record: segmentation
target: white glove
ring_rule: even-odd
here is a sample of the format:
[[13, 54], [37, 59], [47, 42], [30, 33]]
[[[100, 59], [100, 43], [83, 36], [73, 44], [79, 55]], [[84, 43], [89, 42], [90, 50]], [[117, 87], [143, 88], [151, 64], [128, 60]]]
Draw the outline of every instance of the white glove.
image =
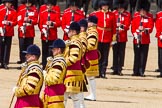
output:
[[118, 41], [113, 41], [112, 40], [111, 45], [115, 45], [117, 42]]
[[20, 29], [24, 35], [25, 30], [24, 32], [24, 27], [22, 26], [21, 25]]
[[160, 40], [162, 40], [162, 35], [158, 36], [160, 37]]
[[23, 23], [23, 25], [30, 26], [33, 24], [27, 23]]
[[120, 27], [119, 26], [116, 30], [120, 31], [125, 30], [123, 29]]
[[15, 92], [15, 91], [18, 87], [16, 85], [15, 88], [14, 86], [12, 90], [13, 92], [14, 94]]
[[138, 37], [137, 33], [134, 33], [134, 38], [137, 39], [138, 39]]
[[42, 31], [45, 37], [47, 38], [47, 31], [44, 27], [42, 30]]
[[67, 34], [69, 31], [69, 27], [71, 26], [66, 25], [66, 28], [64, 30]]
[[64, 30], [67, 34], [69, 31], [69, 29], [64, 29]]
[[21, 67], [27, 67], [27, 62], [25, 62], [21, 64]]
[[0, 27], [0, 32], [1, 36], [4, 36], [4, 33], [2, 27]]
[[5, 20], [1, 22], [3, 23], [2, 24], [6, 25], [7, 23], [7, 21]]

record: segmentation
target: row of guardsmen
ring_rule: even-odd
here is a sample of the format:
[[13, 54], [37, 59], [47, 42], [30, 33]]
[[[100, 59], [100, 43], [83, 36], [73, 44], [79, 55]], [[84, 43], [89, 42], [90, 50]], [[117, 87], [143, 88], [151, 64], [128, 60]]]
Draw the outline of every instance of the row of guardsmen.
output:
[[[140, 0], [136, 11], [132, 19], [130, 14], [127, 10], [128, 6], [127, 0], [119, 0], [114, 7], [117, 9], [111, 12], [109, 8], [112, 2], [105, 0], [101, 0], [99, 3], [99, 10], [91, 13], [90, 16], [95, 15], [98, 19], [97, 27], [99, 44], [98, 42], [98, 49], [100, 53], [101, 57], [99, 60], [99, 77], [106, 78], [106, 69], [108, 65], [108, 58], [110, 46], [113, 45], [113, 74], [118, 75], [122, 75], [122, 67], [124, 66], [125, 52], [126, 45], [127, 39], [127, 33], [131, 23], [131, 28], [132, 34], [134, 38], [133, 42], [134, 48], [134, 57], [133, 76], [145, 76], [144, 74], [147, 61], [148, 51], [149, 51], [150, 35], [153, 29], [154, 25], [153, 14], [149, 13], [150, 7], [150, 2], [147, 0]], [[28, 46], [34, 43], [34, 39], [35, 35], [34, 25], [38, 24], [41, 33], [42, 53], [42, 63], [44, 70], [47, 62], [47, 57], [51, 55], [51, 51], [49, 47], [58, 37], [57, 32], [57, 28], [61, 26], [64, 33], [63, 40], [68, 40], [69, 38], [67, 35], [69, 28], [70, 23], [74, 21], [79, 21], [85, 17], [82, 10], [78, 9], [78, 4], [77, 0], [70, 0], [69, 8], [65, 9], [61, 19], [60, 13], [60, 9], [55, 0], [46, 0], [44, 5], [41, 6], [38, 13], [33, 0], [22, 0], [22, 4], [18, 8], [16, 12], [12, 7], [13, 0], [4, 0], [2, 5], [0, 5], [0, 15], [1, 13], [0, 22], [0, 58], [1, 68], [8, 69], [8, 65], [9, 63], [11, 46], [12, 42], [12, 38], [14, 35], [14, 26], [18, 24], [19, 53], [20, 59], [19, 63], [25, 62], [25, 56], [22, 52], [27, 49]], [[162, 65], [160, 57], [161, 53], [160, 49], [162, 46], [161, 39], [162, 39], [160, 26], [161, 22], [161, 11], [156, 14], [155, 26], [157, 31], [156, 36], [158, 40], [158, 53], [159, 57], [158, 62], [160, 74], [160, 78], [162, 75]]]
[[[99, 75], [98, 63], [99, 55], [97, 48], [98, 46], [98, 37], [97, 26], [98, 18], [95, 16], [89, 16], [88, 21], [85, 19], [83, 19], [78, 22], [72, 22], [69, 27], [67, 35], [69, 39], [65, 42], [61, 39], [57, 39], [49, 46], [52, 50], [52, 56], [48, 57], [46, 66], [43, 70], [38, 60], [41, 54], [40, 49], [37, 45], [29, 45], [26, 50], [21, 53], [25, 54], [26, 62], [21, 64], [22, 70], [18, 81], [16, 85], [13, 89], [14, 94], [11, 100], [9, 108], [11, 108], [14, 96], [18, 97], [17, 98], [14, 108], [28, 108], [26, 107], [35, 108], [65, 108], [69, 95], [73, 101], [74, 108], [85, 108], [84, 99], [89, 100], [96, 101], [96, 86], [95, 77]], [[90, 95], [84, 98], [83, 92], [87, 92], [88, 91], [87, 87], [88, 83], [90, 87]], [[41, 88], [42, 90], [43, 81], [45, 85], [43, 92], [39, 99]]]

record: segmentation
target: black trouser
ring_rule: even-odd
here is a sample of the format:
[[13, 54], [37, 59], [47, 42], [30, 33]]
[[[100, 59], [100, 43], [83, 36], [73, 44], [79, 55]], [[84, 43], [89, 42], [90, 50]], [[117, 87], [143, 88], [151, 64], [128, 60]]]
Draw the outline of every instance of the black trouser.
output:
[[136, 7], [139, 7], [135, 5], [138, 5], [138, 0], [129, 0], [130, 6], [130, 12], [132, 16], [134, 12]]
[[99, 73], [100, 77], [101, 75], [105, 75], [106, 74], [106, 70], [108, 65], [108, 60], [110, 45], [110, 43], [105, 43], [99, 42], [98, 45], [98, 49], [100, 52], [101, 56], [99, 60]]
[[51, 46], [54, 41], [55, 40], [50, 40], [47, 42], [44, 40], [42, 40], [42, 60], [43, 70], [45, 68], [47, 61], [47, 57], [52, 56], [52, 53], [50, 48], [48, 47]]
[[162, 48], [158, 47], [158, 53], [159, 57], [158, 59], [159, 65], [158, 63], [160, 71], [160, 73], [161, 77], [162, 75]]
[[124, 63], [125, 52], [126, 42], [119, 42], [113, 45], [113, 69], [115, 73], [120, 73], [122, 71], [122, 67]]
[[0, 36], [0, 59], [1, 65], [5, 65], [3, 64], [8, 65], [9, 63], [10, 55], [12, 40], [12, 36], [4, 36], [4, 41], [2, 41], [2, 36]]
[[26, 51], [28, 46], [33, 44], [34, 40], [34, 38], [33, 37], [29, 38], [20, 38], [19, 36], [19, 54], [20, 60], [21, 62], [25, 62], [26, 61], [25, 56], [26, 55], [22, 52], [25, 51]]
[[162, 54], [160, 54], [160, 49], [162, 48], [158, 47], [158, 69], [160, 69], [160, 57]]
[[89, 5], [90, 1], [91, 0], [81, 0], [82, 2], [82, 6], [80, 6], [84, 8], [85, 16], [87, 15]]
[[138, 48], [138, 45], [136, 44], [134, 44], [134, 64], [133, 71], [135, 75], [143, 75], [144, 74], [146, 65], [147, 59], [149, 48], [149, 44], [141, 44]]

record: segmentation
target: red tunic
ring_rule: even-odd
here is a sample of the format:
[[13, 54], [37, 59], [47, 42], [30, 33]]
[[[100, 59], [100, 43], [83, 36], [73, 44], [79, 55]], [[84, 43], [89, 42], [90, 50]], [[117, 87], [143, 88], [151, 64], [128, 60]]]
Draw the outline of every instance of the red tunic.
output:
[[18, 18], [17, 16], [18, 23], [18, 27], [19, 37], [24, 37], [22, 36], [29, 37], [34, 37], [35, 36], [35, 32], [34, 25], [36, 25], [38, 21], [38, 13], [35, 6], [33, 6], [29, 7], [28, 14], [28, 18], [32, 21], [30, 25], [30, 23], [26, 24], [26, 33], [24, 34], [20, 28], [23, 27], [24, 23], [25, 23], [24, 18], [26, 14], [27, 10], [25, 5], [21, 5], [18, 9], [18, 15], [17, 13]]
[[127, 32], [129, 29], [129, 28], [131, 21], [131, 16], [129, 12], [128, 11], [124, 11], [119, 17], [119, 13], [118, 10], [116, 10], [112, 12], [115, 14], [116, 22], [120, 16], [120, 24], [122, 24], [124, 28], [122, 28], [124, 29], [119, 31], [119, 35], [118, 42], [126, 42], [127, 40]]
[[162, 25], [161, 27], [162, 21], [162, 11], [161, 11], [157, 13], [156, 16], [155, 26], [156, 28], [156, 36], [158, 40], [158, 47], [162, 47], [162, 39], [161, 41], [160, 36], [162, 36]]
[[[146, 29], [148, 29], [148, 33], [144, 32], [142, 32], [141, 40], [141, 44], [149, 44], [150, 42], [150, 33], [152, 32], [154, 24], [153, 19], [150, 14], [147, 14], [147, 16], [143, 18], [142, 23], [143, 23], [143, 27]], [[141, 16], [136, 14], [133, 19], [132, 22], [131, 30], [133, 35], [134, 36], [139, 34], [139, 30], [138, 29], [140, 25], [141, 20]], [[137, 40], [135, 38], [134, 40], [134, 44], [137, 44]]]
[[[61, 13], [60, 8], [57, 4], [56, 6], [54, 6], [53, 5], [52, 10], [55, 10], [60, 16], [60, 11]], [[43, 10], [44, 12], [47, 8], [47, 5], [44, 4], [43, 6], [42, 4], [39, 10], [40, 14]]]
[[[50, 21], [52, 21], [54, 25], [53, 26], [49, 28], [49, 33], [48, 40], [53, 40], [57, 39], [57, 27], [60, 27], [61, 23], [59, 15], [59, 13], [53, 10], [50, 12]], [[39, 28], [41, 32], [42, 32], [42, 29], [47, 29], [47, 25], [46, 24], [48, 16], [48, 10], [44, 10], [46, 11], [42, 11], [39, 16], [40, 16], [39, 23]], [[44, 40], [46, 40], [46, 38], [44, 34], [42, 33], [41, 35], [41, 39]]]
[[[70, 26], [72, 15], [71, 9], [69, 8], [65, 10], [63, 15], [62, 18], [62, 29], [64, 30], [64, 34], [63, 39], [65, 40], [69, 39], [66, 32], [65, 33], [65, 28], [68, 26]], [[78, 21], [77, 22], [84, 18], [84, 16], [83, 11], [82, 11], [78, 9], [77, 9], [75, 13], [74, 14], [74, 21]]]
[[[0, 16], [1, 14], [0, 21], [0, 27], [4, 28], [4, 26], [6, 31], [4, 35], [5, 36], [14, 36], [14, 27], [17, 23], [17, 14], [15, 10], [11, 8], [7, 10], [9, 11], [7, 12], [7, 11], [6, 7], [2, 6], [0, 6]], [[8, 17], [5, 19], [11, 23], [11, 25], [5, 25], [1, 23], [3, 22], [6, 15], [8, 15], [6, 16]], [[9, 13], [7, 14], [9, 15], [6, 14]]]
[[99, 42], [108, 43], [110, 43], [112, 40], [113, 34], [117, 33], [116, 32], [116, 22], [114, 13], [107, 11], [109, 12], [104, 12], [102, 10], [98, 11], [97, 11], [90, 15], [96, 15], [97, 19], [98, 17], [97, 30], [99, 35], [98, 40], [99, 38]]

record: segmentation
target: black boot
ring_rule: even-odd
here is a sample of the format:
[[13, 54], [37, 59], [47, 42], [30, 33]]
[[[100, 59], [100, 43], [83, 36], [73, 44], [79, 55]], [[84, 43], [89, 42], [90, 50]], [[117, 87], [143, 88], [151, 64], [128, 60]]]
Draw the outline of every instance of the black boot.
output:
[[4, 64], [2, 63], [1, 62], [0, 68], [4, 68]]
[[4, 69], [8, 69], [10, 68], [6, 65], [8, 64], [4, 64]]

